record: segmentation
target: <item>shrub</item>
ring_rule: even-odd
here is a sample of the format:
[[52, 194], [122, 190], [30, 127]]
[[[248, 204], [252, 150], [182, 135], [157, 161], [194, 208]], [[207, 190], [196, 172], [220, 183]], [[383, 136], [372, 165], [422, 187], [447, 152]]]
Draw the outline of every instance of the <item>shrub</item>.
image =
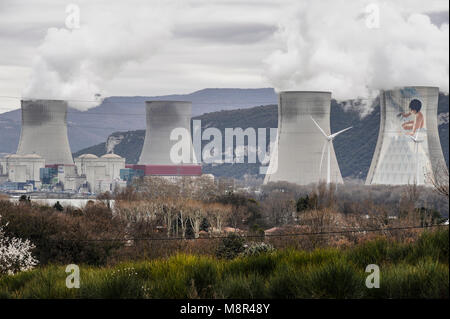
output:
[[311, 292], [311, 297], [316, 298], [361, 298], [363, 289], [366, 289], [364, 275], [360, 272], [351, 264], [342, 258], [337, 260], [333, 260], [324, 264], [310, 268], [308, 276], [309, 288]]
[[204, 258], [200, 258], [197, 262], [186, 267], [187, 274], [187, 285], [191, 284], [191, 295], [193, 294], [202, 298], [210, 298], [214, 296], [214, 287], [218, 280], [219, 276], [217, 266], [217, 262]]
[[26, 272], [22, 272], [12, 276], [13, 280], [5, 282], [15, 297], [28, 299], [33, 298], [44, 299], [77, 298], [77, 289], [67, 289], [65, 281], [67, 275], [64, 267], [60, 267], [53, 265], [39, 268]]
[[277, 268], [274, 275], [269, 279], [268, 288], [268, 293], [270, 298], [281, 299], [308, 298], [312, 297], [308, 288], [308, 279], [304, 270], [296, 268], [291, 265], [283, 265]]
[[347, 252], [347, 256], [350, 261], [362, 268], [370, 264], [375, 264], [379, 265], [383, 263], [394, 263], [405, 258], [412, 250], [411, 246], [389, 241], [383, 238], [378, 238], [372, 241], [365, 242], [355, 247]]
[[136, 270], [132, 267], [116, 267], [118, 268], [111, 269], [92, 278], [90, 282], [80, 287], [80, 293], [83, 298], [103, 298], [112, 299], [125, 298], [130, 299], [143, 298], [148, 288], [144, 286], [144, 281], [140, 279]]
[[0, 206], [0, 212], [9, 222], [6, 235], [10, 237], [17, 237], [30, 240], [36, 247], [33, 253], [40, 264], [57, 263], [65, 264], [74, 263], [78, 264], [82, 263], [94, 265], [105, 265], [114, 250], [122, 246], [122, 242], [101, 241], [105, 238], [123, 238], [124, 226], [120, 221], [113, 217], [110, 211], [103, 205], [88, 205], [81, 214], [71, 215], [59, 212], [48, 206], [42, 206], [7, 203], [3, 202]]
[[444, 230], [427, 231], [421, 234], [421, 235], [415, 244], [412, 251], [409, 261], [414, 262], [419, 260], [426, 256], [447, 264], [448, 264], [449, 260], [449, 232], [448, 228]]
[[252, 242], [247, 245], [244, 245], [244, 250], [241, 254], [244, 256], [254, 256], [273, 252], [275, 250], [273, 246], [271, 244], [267, 244], [263, 242]]
[[4, 231], [4, 227], [1, 223], [1, 215], [0, 217], [0, 274], [13, 274], [20, 271], [30, 270], [38, 263], [36, 259], [32, 256], [32, 250], [36, 247], [28, 240], [23, 240], [20, 238], [13, 237], [11, 238], [6, 236]]
[[381, 269], [380, 280], [380, 289], [368, 289], [366, 293], [368, 297], [381, 298], [430, 298], [434, 299], [439, 298], [449, 298], [449, 273], [448, 266], [438, 263], [428, 258], [418, 262], [417, 265], [407, 264], [403, 262], [397, 265], [388, 266]]
[[229, 275], [238, 274], [248, 274], [253, 273], [258, 274], [264, 276], [270, 276], [276, 267], [278, 262], [278, 256], [274, 254], [262, 254], [260, 255], [244, 257], [242, 256], [226, 263], [225, 263], [223, 271], [224, 273]]
[[218, 289], [218, 297], [222, 298], [233, 299], [261, 299], [267, 297], [265, 291], [265, 280], [260, 276], [256, 274], [242, 275], [244, 274], [238, 274], [227, 277], [222, 280], [220, 285]]
[[187, 267], [186, 266], [190, 264], [194, 265], [198, 257], [180, 254], [163, 260], [156, 260], [149, 262], [141, 272], [143, 272], [148, 283], [149, 295], [150, 298], [171, 298], [175, 299], [188, 298], [192, 292], [191, 287], [192, 283], [187, 279], [188, 275], [186, 271]]
[[218, 258], [231, 259], [235, 258], [237, 256], [245, 250], [244, 243], [244, 238], [239, 235], [235, 233], [230, 233], [227, 237], [223, 238], [219, 246], [216, 251], [216, 255]]
[[[188, 254], [180, 254], [167, 258], [121, 264], [111, 268], [102, 268], [84, 265], [80, 266], [81, 284], [80, 289], [67, 289], [65, 285], [66, 274], [64, 266], [49, 265], [11, 275], [0, 275], [0, 298], [199, 298], [391, 298], [449, 298], [449, 283], [448, 260], [439, 261], [446, 252], [446, 246], [443, 240], [449, 235], [444, 232], [435, 232], [424, 235], [421, 241], [409, 245], [387, 241], [380, 241], [364, 244], [351, 249], [317, 249], [311, 252], [290, 249], [276, 251], [272, 253], [247, 256], [240, 255], [232, 260], [221, 260], [211, 257]], [[375, 261], [380, 265], [380, 288], [366, 288], [365, 281], [368, 275], [365, 271], [366, 263]]]

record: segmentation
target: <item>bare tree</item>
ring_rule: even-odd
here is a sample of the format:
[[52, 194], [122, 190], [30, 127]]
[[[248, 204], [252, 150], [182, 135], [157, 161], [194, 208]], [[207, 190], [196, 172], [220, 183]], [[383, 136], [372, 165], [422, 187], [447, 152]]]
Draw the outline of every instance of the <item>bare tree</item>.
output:
[[436, 168], [432, 174], [430, 173], [426, 176], [427, 178], [433, 186], [435, 191], [439, 194], [443, 196], [448, 198], [449, 194], [449, 172], [448, 168], [444, 162], [443, 163], [439, 163]]
[[293, 194], [275, 191], [267, 196], [263, 203], [263, 210], [266, 215], [266, 217], [269, 221], [274, 223], [274, 225], [279, 226], [292, 223], [294, 217], [296, 213], [296, 202]]
[[191, 226], [193, 230], [195, 238], [199, 238], [200, 228], [201, 224], [203, 220], [206, 215], [205, 210], [205, 205], [201, 202], [193, 200], [191, 200], [187, 203], [186, 207], [188, 208], [188, 219]]
[[189, 200], [181, 200], [183, 201], [179, 201], [179, 205], [178, 220], [181, 227], [181, 235], [184, 239], [186, 235], [187, 225], [189, 218], [190, 206], [189, 208], [190, 202]]
[[125, 201], [121, 200], [116, 202], [114, 209], [114, 212], [120, 217], [130, 222], [146, 221], [150, 221], [155, 219], [158, 211], [158, 204], [156, 200], [147, 199], [149, 200]]
[[175, 221], [178, 214], [178, 208], [179, 208], [176, 201], [171, 198], [163, 198], [165, 199], [160, 199], [160, 206], [162, 210], [163, 214], [164, 221], [166, 225], [167, 229], [167, 237], [171, 237], [173, 222]]
[[206, 205], [207, 214], [209, 221], [213, 223], [214, 227], [215, 230], [220, 233], [222, 230], [224, 223], [230, 216], [232, 211], [232, 207], [229, 205], [224, 205], [220, 203], [213, 203]]

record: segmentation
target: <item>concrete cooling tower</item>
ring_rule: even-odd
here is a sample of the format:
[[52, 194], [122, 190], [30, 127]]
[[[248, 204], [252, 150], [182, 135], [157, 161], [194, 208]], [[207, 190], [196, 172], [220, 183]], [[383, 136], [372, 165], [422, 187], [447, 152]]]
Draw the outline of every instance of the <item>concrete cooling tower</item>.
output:
[[277, 143], [273, 152], [264, 183], [283, 181], [304, 185], [321, 182], [342, 183], [342, 178], [332, 143], [334, 137], [330, 131], [330, 114], [331, 92], [292, 92], [288, 91], [279, 93], [278, 114], [278, 128]]
[[439, 89], [435, 87], [404, 87], [393, 90], [383, 91], [380, 96], [381, 117], [379, 134], [376, 147], [366, 182], [367, 185], [374, 184], [383, 184], [398, 185], [413, 184], [426, 185], [430, 183], [429, 178], [438, 166], [445, 164], [438, 133], [437, 113]]
[[68, 140], [67, 129], [67, 102], [58, 100], [25, 100], [21, 102], [22, 116], [22, 126], [20, 139], [18, 147], [17, 154], [22, 155], [35, 153], [44, 158], [46, 165], [62, 164], [69, 165], [73, 164], [73, 160]]
[[[191, 102], [183, 101], [146, 101], [146, 117], [147, 125], [145, 138], [142, 152], [140, 156], [139, 165], [170, 165], [189, 164], [196, 163], [191, 137], [191, 118], [192, 106]], [[190, 154], [181, 162], [175, 162], [171, 156], [171, 152], [178, 141], [170, 138], [172, 131], [176, 129], [181, 129], [188, 133], [188, 137], [183, 144], [184, 149]]]

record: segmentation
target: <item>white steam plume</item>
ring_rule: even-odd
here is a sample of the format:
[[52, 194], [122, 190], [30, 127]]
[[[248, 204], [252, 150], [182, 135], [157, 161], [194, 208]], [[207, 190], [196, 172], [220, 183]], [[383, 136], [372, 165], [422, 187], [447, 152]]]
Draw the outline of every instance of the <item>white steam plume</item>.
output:
[[449, 92], [449, 28], [448, 21], [439, 27], [431, 23], [429, 17], [424, 14], [411, 12], [409, 1], [373, 2], [379, 10], [379, 27], [374, 26], [366, 11], [366, 7], [372, 2], [355, 0], [311, 1], [306, 0], [290, 7], [280, 19], [279, 29], [277, 36], [283, 47], [271, 53], [265, 61], [267, 78], [277, 90], [332, 90], [333, 97], [339, 100], [358, 98], [362, 116], [370, 113], [373, 99], [380, 89], [387, 89], [399, 86], [416, 85], [439, 86], [442, 91]]
[[102, 6], [94, 7], [86, 1], [86, 5], [80, 5], [80, 27], [71, 30], [66, 28], [52, 28], [48, 30], [45, 39], [38, 49], [38, 54], [34, 61], [31, 76], [27, 86], [23, 92], [23, 98], [54, 99], [68, 100], [69, 105], [80, 110], [85, 110], [99, 104], [98, 96], [102, 93], [102, 83], [113, 78], [129, 63], [141, 62], [148, 58], [171, 36], [171, 24], [166, 10], [170, 4], [158, 5], [161, 1], [153, 1], [153, 5], [140, 6], [138, 1], [127, 1], [120, 5], [112, 5], [106, 2]]

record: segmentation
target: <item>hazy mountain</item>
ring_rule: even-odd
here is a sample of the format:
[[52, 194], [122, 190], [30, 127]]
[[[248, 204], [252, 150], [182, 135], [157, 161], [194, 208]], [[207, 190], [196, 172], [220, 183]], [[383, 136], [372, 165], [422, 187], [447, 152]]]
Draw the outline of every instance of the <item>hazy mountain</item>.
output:
[[[216, 111], [250, 107], [277, 103], [277, 98], [273, 88], [251, 89], [218, 89], [210, 88], [187, 94], [159, 96], [137, 97], [108, 97], [100, 105], [85, 112], [81, 112], [74, 109], [68, 110], [68, 132], [71, 149], [75, 152], [83, 148], [105, 141], [110, 134], [117, 131], [126, 131], [140, 129], [145, 129], [145, 100], [185, 100], [193, 102], [193, 116]], [[0, 114], [0, 153], [12, 153], [16, 151], [20, 136], [21, 120], [21, 113], [19, 109], [11, 112]]]

